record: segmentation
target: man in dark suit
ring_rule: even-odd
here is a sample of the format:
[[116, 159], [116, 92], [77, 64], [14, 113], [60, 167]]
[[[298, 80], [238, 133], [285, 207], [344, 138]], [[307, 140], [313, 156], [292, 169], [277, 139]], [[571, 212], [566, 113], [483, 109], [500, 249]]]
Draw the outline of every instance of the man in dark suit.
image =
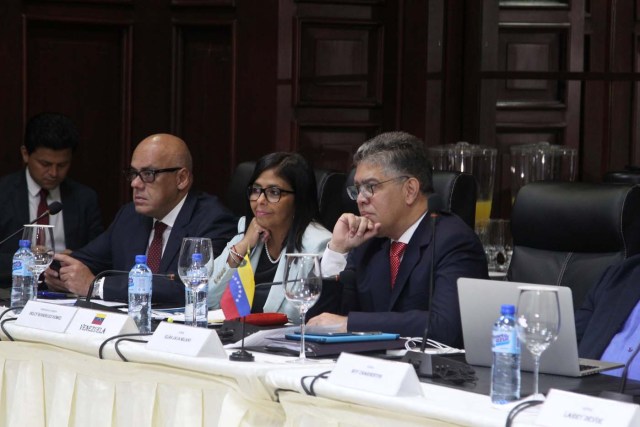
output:
[[[577, 338], [579, 343], [579, 357], [625, 363], [640, 343], [640, 255], [635, 255], [614, 266], [609, 267], [598, 282], [589, 292], [581, 308], [576, 311], [575, 316]], [[640, 355], [631, 366], [629, 378], [640, 379]], [[621, 370], [604, 372], [611, 374], [620, 375]]]
[[[431, 164], [427, 160], [423, 142], [411, 135], [401, 132], [392, 132], [382, 134], [363, 144], [354, 155], [356, 170], [353, 187], [348, 188], [349, 197], [357, 201], [360, 215], [343, 214], [335, 225], [332, 237], [322, 258], [322, 273], [329, 276], [343, 270], [353, 270], [355, 278], [353, 285], [346, 283], [343, 293], [343, 310], [346, 316], [324, 313], [310, 320], [309, 325], [334, 325], [341, 330], [394, 332], [406, 336], [421, 336], [430, 317], [429, 337], [448, 345], [461, 346], [462, 338], [456, 281], [460, 277], [488, 278], [487, 263], [481, 243], [471, 228], [455, 215], [443, 213], [434, 218], [436, 222], [435, 243], [431, 217], [428, 213], [428, 196], [433, 192]], [[433, 270], [434, 279], [433, 298], [430, 308], [430, 279]]]
[[[54, 235], [56, 252], [65, 252], [82, 247], [102, 232], [103, 228], [96, 192], [88, 187], [67, 178], [71, 163], [73, 153], [79, 142], [78, 132], [73, 122], [66, 116], [56, 113], [41, 113], [31, 118], [26, 125], [24, 143], [21, 147], [21, 155], [26, 166], [25, 169], [3, 177], [0, 182], [0, 238], [4, 238], [39, 216], [40, 210], [46, 211], [47, 205], [55, 201], [62, 202], [63, 210], [55, 216], [45, 217], [44, 221], [55, 226]], [[0, 247], [0, 284], [10, 286], [12, 257], [18, 246], [18, 240], [22, 237], [20, 232]]]
[[[191, 189], [193, 181], [191, 155], [185, 143], [180, 138], [166, 134], [157, 134], [144, 139], [136, 148], [132, 156], [131, 166], [124, 172], [133, 190], [133, 201], [122, 207], [113, 222], [103, 234], [70, 256], [55, 255], [62, 264], [59, 274], [49, 269], [46, 273], [47, 284], [56, 289], [64, 289], [83, 296], [87, 294], [90, 284], [98, 272], [108, 269], [128, 271], [134, 264], [135, 255], [147, 253], [149, 266], [154, 273], [164, 274], [173, 273], [177, 278], [173, 281], [157, 277], [153, 281], [153, 301], [184, 305], [184, 287], [177, 275], [178, 258], [183, 237], [208, 237], [212, 239], [214, 256], [218, 255], [236, 232], [236, 218], [214, 197]], [[128, 300], [128, 288], [126, 275], [107, 277], [95, 286], [95, 296], [108, 300]], [[152, 254], [157, 248], [159, 257], [154, 261]]]

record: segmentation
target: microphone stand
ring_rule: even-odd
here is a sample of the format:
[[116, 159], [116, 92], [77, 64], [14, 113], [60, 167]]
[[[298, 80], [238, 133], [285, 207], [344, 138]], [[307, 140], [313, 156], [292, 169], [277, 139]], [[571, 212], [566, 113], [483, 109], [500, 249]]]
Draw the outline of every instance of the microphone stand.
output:
[[[54, 215], [58, 213], [62, 210], [62, 204], [59, 202], [52, 202], [48, 207], [48, 209], [35, 219], [27, 225], [33, 225], [41, 219], [49, 215]], [[2, 245], [19, 233], [24, 230], [25, 226], [23, 226], [11, 234], [0, 241], [0, 246]]]
[[[120, 270], [104, 270], [96, 275], [90, 284], [85, 299], [79, 296], [75, 304], [75, 306], [92, 309], [112, 311], [120, 311], [109, 307], [92, 301], [93, 291], [97, 282], [104, 277], [114, 275], [112, 276], [123, 275], [128, 275], [130, 271]], [[170, 273], [168, 274], [152, 274], [153, 277], [163, 277], [171, 281], [175, 280], [175, 274]]]
[[245, 334], [245, 318], [244, 315], [241, 319], [242, 329], [241, 333], [242, 335], [241, 345], [241, 349], [233, 353], [228, 357], [232, 361], [247, 362], [251, 362], [255, 360], [254, 355], [246, 350], [244, 346]]
[[627, 361], [621, 374], [621, 383], [618, 392], [608, 391], [603, 391], [600, 393], [600, 397], [613, 400], [632, 403], [634, 403], [633, 396], [625, 394], [626, 383], [628, 376], [628, 372], [631, 364], [637, 355], [640, 351], [640, 346], [639, 344], [633, 353]]

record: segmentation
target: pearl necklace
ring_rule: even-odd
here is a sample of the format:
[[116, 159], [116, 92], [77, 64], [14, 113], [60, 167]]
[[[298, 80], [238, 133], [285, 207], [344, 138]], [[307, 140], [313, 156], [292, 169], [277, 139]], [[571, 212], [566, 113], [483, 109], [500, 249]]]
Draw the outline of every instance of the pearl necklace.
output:
[[283, 251], [281, 251], [278, 257], [274, 260], [271, 255], [268, 248], [268, 242], [265, 242], [264, 248], [265, 247], [266, 254], [269, 260], [272, 264], [274, 264], [278, 263], [282, 255]]

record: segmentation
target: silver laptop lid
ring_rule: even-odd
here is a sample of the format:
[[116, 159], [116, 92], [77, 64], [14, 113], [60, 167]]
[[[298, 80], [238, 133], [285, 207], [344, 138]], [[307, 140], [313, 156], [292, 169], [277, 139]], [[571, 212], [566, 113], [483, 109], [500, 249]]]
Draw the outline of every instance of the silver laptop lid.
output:
[[[505, 304], [512, 304], [516, 306], [519, 293], [519, 286], [533, 286], [528, 283], [462, 278], [457, 281], [463, 336], [467, 362], [473, 365], [491, 366], [492, 362], [491, 339], [491, 332], [493, 324], [500, 315], [500, 305]], [[560, 310], [560, 329], [558, 338], [542, 353], [540, 361], [540, 372], [576, 377], [581, 375], [578, 356], [571, 288], [561, 286], [534, 285], [552, 288], [558, 291]], [[521, 356], [521, 370], [533, 371], [534, 364], [530, 353], [522, 345]]]

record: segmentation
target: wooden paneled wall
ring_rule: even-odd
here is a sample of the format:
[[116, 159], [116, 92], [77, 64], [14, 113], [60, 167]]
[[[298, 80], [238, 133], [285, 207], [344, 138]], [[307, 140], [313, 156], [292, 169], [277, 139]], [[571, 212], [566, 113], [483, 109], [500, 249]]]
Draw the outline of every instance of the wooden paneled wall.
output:
[[[317, 167], [349, 170], [352, 153], [361, 142], [384, 130], [402, 129], [420, 136], [429, 146], [463, 140], [496, 147], [504, 155], [512, 145], [543, 140], [579, 149], [579, 180], [599, 181], [605, 171], [640, 162], [640, 0], [597, 1], [591, 0], [5, 0], [0, 3], [0, 132], [3, 136], [0, 166], [7, 173], [21, 166], [18, 149], [27, 117], [44, 110], [65, 112], [78, 123], [83, 143], [75, 156], [71, 176], [98, 189], [107, 223], [121, 204], [130, 199], [130, 190], [120, 174], [137, 142], [155, 132], [172, 132], [186, 139], [194, 155], [197, 187], [224, 196], [234, 165], [274, 150], [299, 150]], [[500, 164], [493, 216], [508, 216], [510, 208], [509, 183], [505, 158]]]

